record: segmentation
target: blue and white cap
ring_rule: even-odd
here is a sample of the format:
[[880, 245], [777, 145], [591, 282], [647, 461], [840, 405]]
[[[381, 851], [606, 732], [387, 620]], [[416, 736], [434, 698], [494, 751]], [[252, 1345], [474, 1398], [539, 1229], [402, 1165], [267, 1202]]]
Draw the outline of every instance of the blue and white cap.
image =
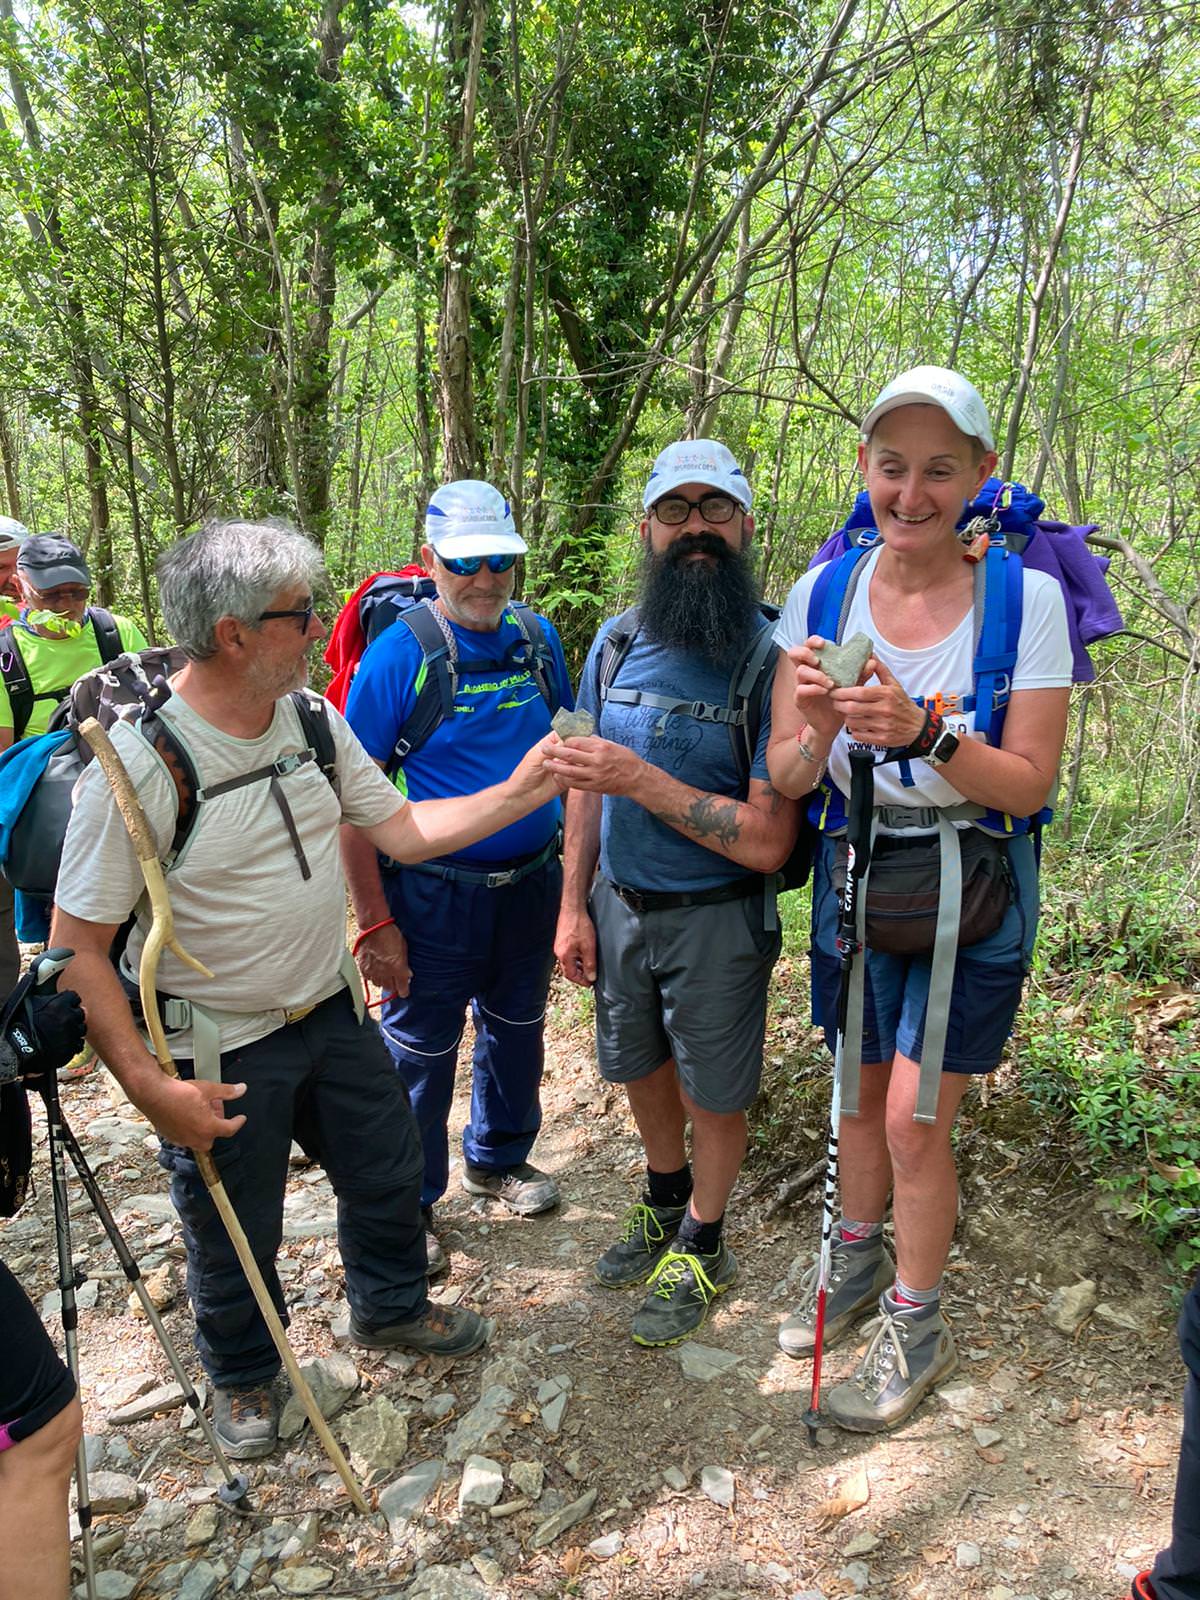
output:
[[942, 408], [964, 435], [978, 439], [989, 452], [995, 448], [989, 414], [978, 392], [968, 380], [953, 370], [931, 365], [922, 365], [909, 370], [892, 380], [881, 392], [864, 418], [861, 427], [861, 437], [865, 444], [881, 417], [893, 410], [908, 404], [932, 404]]
[[425, 515], [425, 535], [437, 555], [452, 558], [525, 553], [528, 548], [515, 527], [509, 504], [503, 494], [488, 483], [477, 480], [460, 480], [438, 488], [431, 497]]
[[643, 504], [646, 511], [673, 490], [686, 483], [701, 484], [729, 494], [748, 512], [752, 502], [750, 485], [728, 448], [717, 441], [699, 439], [681, 441], [668, 445], [655, 460], [644, 491]]
[[16, 519], [5, 516], [0, 516], [0, 552], [19, 548], [30, 535], [29, 529], [22, 523]]

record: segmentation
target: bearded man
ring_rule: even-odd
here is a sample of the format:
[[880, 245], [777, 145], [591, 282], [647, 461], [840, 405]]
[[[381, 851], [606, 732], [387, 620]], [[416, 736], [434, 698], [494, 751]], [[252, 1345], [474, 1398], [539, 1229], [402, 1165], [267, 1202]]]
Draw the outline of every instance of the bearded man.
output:
[[[721, 1237], [724, 1212], [746, 1148], [746, 1109], [759, 1089], [768, 982], [781, 945], [773, 901], [774, 876], [795, 843], [799, 812], [769, 784], [765, 756], [771, 718], [764, 707], [747, 780], [739, 769], [728, 725], [732, 676], [765, 622], [747, 550], [753, 534], [750, 485], [725, 445], [699, 439], [670, 445], [657, 457], [644, 493], [644, 572], [637, 612], [604, 624], [590, 649], [578, 702], [597, 719], [598, 735], [568, 740], [546, 765], [570, 785], [564, 851], [564, 888], [555, 949], [561, 970], [571, 982], [595, 986], [597, 1055], [602, 1076], [625, 1087], [647, 1158], [646, 1188], [594, 1270], [603, 1287], [650, 1286], [631, 1328], [635, 1342], [652, 1347], [677, 1343], [702, 1325], [713, 1302], [736, 1278], [736, 1260]], [[611, 638], [619, 627], [627, 644], [614, 673]], [[688, 1162], [684, 1131], [690, 1120], [692, 1160]]]

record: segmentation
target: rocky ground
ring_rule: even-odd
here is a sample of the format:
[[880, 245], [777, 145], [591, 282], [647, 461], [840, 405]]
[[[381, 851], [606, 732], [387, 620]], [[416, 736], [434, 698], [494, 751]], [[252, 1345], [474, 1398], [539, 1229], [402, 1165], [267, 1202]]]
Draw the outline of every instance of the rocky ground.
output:
[[[85, 1198], [72, 1183], [74, 1246], [82, 1270], [81, 1365], [103, 1596], [321, 1595], [470, 1599], [781, 1596], [809, 1600], [861, 1592], [923, 1600], [1115, 1600], [1162, 1542], [1169, 1519], [1182, 1375], [1172, 1336], [1171, 1289], [1161, 1264], [1128, 1221], [1081, 1182], [1001, 1077], [986, 1106], [971, 1098], [960, 1129], [965, 1202], [946, 1292], [961, 1357], [958, 1374], [896, 1435], [869, 1439], [823, 1429], [814, 1450], [802, 1425], [811, 1370], [780, 1355], [774, 1337], [817, 1233], [817, 1188], [770, 1216], [774, 1187], [752, 1166], [730, 1208], [729, 1233], [742, 1273], [695, 1342], [657, 1354], [633, 1346], [626, 1329], [637, 1300], [596, 1287], [588, 1270], [637, 1190], [640, 1152], [622, 1101], [595, 1079], [585, 1007], [568, 993], [555, 1001], [539, 1162], [558, 1176], [565, 1202], [546, 1218], [519, 1220], [453, 1186], [438, 1214], [454, 1264], [443, 1298], [463, 1298], [495, 1320], [489, 1347], [460, 1362], [365, 1352], [344, 1344], [333, 1198], [320, 1170], [297, 1166], [289, 1190], [281, 1272], [290, 1304], [293, 1346], [307, 1361], [377, 1512], [359, 1518], [300, 1418], [272, 1461], [251, 1465], [248, 1509], [223, 1506], [212, 1461]], [[63, 1091], [68, 1112], [191, 1372], [197, 1372], [180, 1284], [182, 1249], [149, 1129], [98, 1072]], [[0, 1230], [0, 1248], [56, 1328], [52, 1213], [43, 1150], [37, 1198]], [[819, 1150], [818, 1130], [796, 1128], [782, 1149], [804, 1166]], [[846, 1375], [855, 1358], [853, 1345], [831, 1353], [829, 1379]], [[773, 1041], [790, 1050], [792, 1022]]]

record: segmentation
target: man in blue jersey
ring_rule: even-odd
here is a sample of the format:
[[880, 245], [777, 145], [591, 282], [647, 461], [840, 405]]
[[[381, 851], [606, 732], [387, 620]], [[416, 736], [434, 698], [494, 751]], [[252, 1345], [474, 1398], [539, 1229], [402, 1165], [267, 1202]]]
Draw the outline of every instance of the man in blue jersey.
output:
[[[426, 1154], [423, 1190], [431, 1277], [448, 1269], [431, 1210], [448, 1185], [448, 1122], [466, 1007], [472, 1005], [475, 1030], [471, 1115], [463, 1134], [463, 1186], [469, 1193], [494, 1197], [522, 1216], [541, 1213], [558, 1202], [557, 1184], [527, 1161], [540, 1125], [543, 1028], [561, 886], [559, 803], [555, 801], [455, 856], [403, 867], [379, 857], [362, 834], [343, 830], [343, 854], [360, 934], [357, 954], [364, 978], [385, 990], [381, 1029], [412, 1099]], [[410, 799], [468, 795], [512, 770], [515, 761], [550, 731], [551, 706], [574, 705], [561, 645], [549, 622], [512, 602], [516, 559], [526, 551], [503, 495], [486, 483], [467, 479], [438, 488], [428, 505], [422, 561], [434, 577], [437, 594], [379, 637], [364, 654], [347, 702], [347, 719], [365, 747]], [[452, 710], [410, 751], [417, 701], [451, 664]], [[432, 651], [419, 635], [428, 632], [435, 621]]]
[[[646, 488], [641, 529], [645, 566], [636, 623], [618, 618], [628, 646], [616, 668], [601, 672], [614, 622], [602, 626], [583, 672], [579, 702], [598, 718], [598, 737], [569, 740], [546, 765], [568, 784], [564, 893], [555, 953], [568, 980], [595, 985], [598, 1063], [606, 1080], [624, 1084], [646, 1153], [645, 1191], [594, 1268], [599, 1283], [616, 1289], [647, 1282], [649, 1291], [631, 1326], [635, 1342], [651, 1346], [674, 1344], [702, 1325], [714, 1297], [733, 1284], [737, 1265], [721, 1234], [725, 1208], [746, 1149], [746, 1115], [760, 1079], [768, 982], [780, 948], [772, 881], [797, 839], [797, 807], [770, 787], [765, 760], [771, 709], [764, 706], [748, 774], [740, 768], [730, 734], [731, 681], [766, 623], [747, 551], [753, 531], [750, 486], [727, 447], [696, 439], [668, 446], [656, 460]], [[692, 1160], [687, 1159], [685, 1132], [690, 1121]]]

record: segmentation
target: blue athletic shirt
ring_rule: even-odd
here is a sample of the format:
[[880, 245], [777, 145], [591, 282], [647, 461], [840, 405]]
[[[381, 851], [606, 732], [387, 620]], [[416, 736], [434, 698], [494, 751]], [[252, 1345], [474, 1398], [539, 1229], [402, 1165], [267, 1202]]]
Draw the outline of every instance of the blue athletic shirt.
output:
[[[599, 714], [596, 690], [599, 652], [614, 622], [604, 623], [590, 650], [580, 686], [579, 705], [597, 717], [599, 735], [628, 748], [673, 777], [700, 790], [744, 800], [727, 724], [702, 722], [682, 714], [672, 716], [663, 731], [656, 731], [664, 712], [658, 707], [607, 702]], [[645, 891], [694, 891], [716, 887], [746, 875], [747, 869], [674, 830], [631, 799], [603, 797], [599, 871], [619, 885]], [[665, 647], [637, 634], [618, 670], [615, 687], [643, 690], [683, 700], [727, 705], [732, 672], [684, 651]], [[770, 702], [767, 696], [750, 776], [767, 782], [766, 750], [770, 731]]]
[[[496, 674], [469, 674], [459, 678], [453, 716], [443, 720], [423, 745], [406, 759], [394, 782], [413, 801], [471, 794], [506, 779], [530, 747], [550, 732], [550, 713], [529, 667], [502, 670], [507, 650], [523, 637], [510, 611], [506, 611], [496, 632], [474, 632], [450, 622], [461, 660], [495, 660]], [[411, 630], [398, 620], [367, 648], [354, 678], [347, 703], [346, 718], [371, 757], [387, 764], [401, 728], [413, 710], [424, 653]], [[555, 799], [498, 832], [454, 854], [454, 861], [495, 863], [535, 854], [553, 838], [561, 820], [561, 803]], [[539, 618], [553, 656], [552, 669], [562, 704], [571, 709], [574, 701], [560, 640], [548, 620]]]

